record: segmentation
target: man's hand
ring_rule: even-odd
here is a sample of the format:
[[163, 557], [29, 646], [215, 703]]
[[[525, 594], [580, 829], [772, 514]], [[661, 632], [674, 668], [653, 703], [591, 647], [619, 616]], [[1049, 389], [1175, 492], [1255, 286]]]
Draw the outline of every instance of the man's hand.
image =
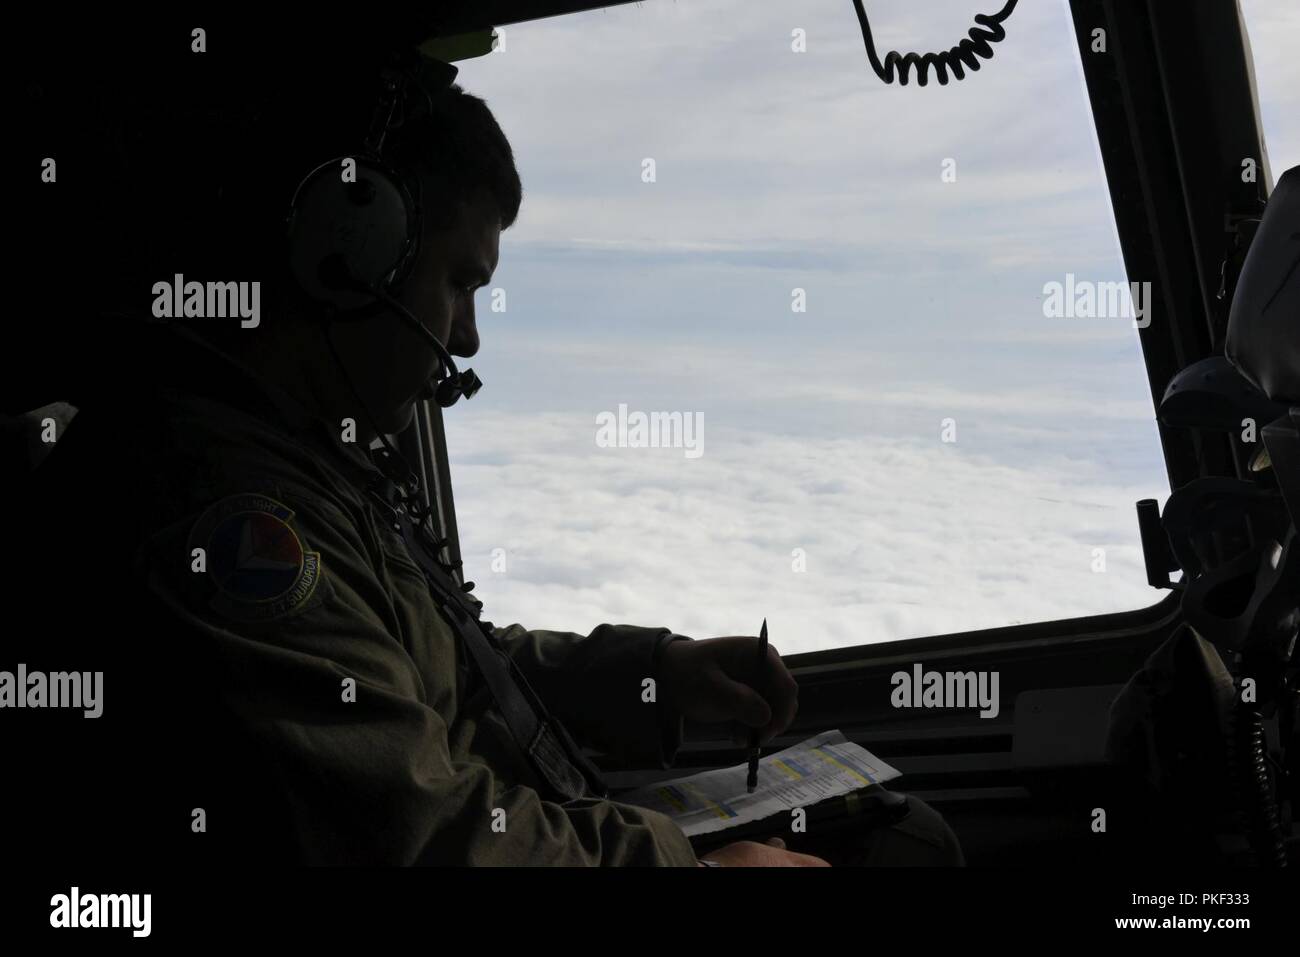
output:
[[[769, 644], [760, 677], [757, 658], [759, 640], [755, 637], [738, 636], [689, 641], [673, 640], [664, 648], [660, 665], [660, 688], [665, 702], [690, 720], [706, 723], [734, 721], [748, 728], [760, 728], [760, 742], [765, 743], [788, 727], [797, 712], [797, 685], [774, 648]], [[734, 736], [738, 745], [747, 745], [748, 733], [741, 727]]]
[[784, 843], [780, 838], [772, 838], [762, 844], [751, 841], [741, 841], [730, 844], [707, 854], [708, 859], [724, 866], [773, 867], [827, 867], [832, 866], [826, 861], [818, 857], [786, 850]]

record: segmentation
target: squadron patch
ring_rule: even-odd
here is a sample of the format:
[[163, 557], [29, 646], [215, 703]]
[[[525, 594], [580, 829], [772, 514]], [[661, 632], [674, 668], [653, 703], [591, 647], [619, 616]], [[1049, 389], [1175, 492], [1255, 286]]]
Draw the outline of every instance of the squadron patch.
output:
[[290, 616], [305, 609], [318, 588], [321, 572], [320, 553], [307, 551], [290, 521], [295, 513], [282, 503], [263, 494], [240, 494], [220, 500], [203, 513], [191, 532], [190, 547], [205, 549], [208, 576], [215, 589], [209, 603], [218, 612], [240, 621], [269, 621]]

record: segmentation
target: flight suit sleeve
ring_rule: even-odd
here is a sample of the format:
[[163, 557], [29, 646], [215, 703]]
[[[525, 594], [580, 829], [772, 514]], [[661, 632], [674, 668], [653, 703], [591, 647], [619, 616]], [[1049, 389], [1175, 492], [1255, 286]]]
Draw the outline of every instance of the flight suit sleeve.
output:
[[[590, 865], [693, 865], [696, 857], [681, 830], [662, 814], [593, 798], [561, 806], [522, 786], [506, 787], [484, 762], [452, 759], [444, 717], [427, 703], [421, 673], [390, 626], [391, 603], [368, 556], [366, 531], [334, 501], [278, 486], [261, 492], [227, 497], [195, 519], [186, 519], [154, 535], [140, 560], [149, 591], [182, 626], [180, 640], [195, 643], [196, 659], [217, 684], [223, 706], [273, 760], [278, 780], [262, 783], [284, 798], [303, 862], [313, 864]], [[206, 569], [198, 569], [195, 548], [202, 548]]]
[[[660, 699], [658, 662], [668, 642], [689, 639], [661, 628], [603, 624], [586, 636], [574, 633], [526, 629], [517, 624], [494, 630], [518, 666], [552, 712], [558, 716], [581, 743], [598, 748], [631, 765], [670, 768], [683, 739], [683, 718]], [[653, 700], [648, 700], [647, 678], [655, 681]]]

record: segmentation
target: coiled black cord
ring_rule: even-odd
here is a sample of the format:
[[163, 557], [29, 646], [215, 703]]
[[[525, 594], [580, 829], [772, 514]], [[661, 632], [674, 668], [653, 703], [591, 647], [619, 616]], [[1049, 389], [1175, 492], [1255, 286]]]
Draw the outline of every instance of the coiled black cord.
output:
[[1001, 25], [1014, 10], [1019, 0], [1008, 0], [1003, 9], [994, 15], [979, 14], [974, 17], [975, 22], [988, 29], [971, 28], [967, 38], [947, 51], [921, 54], [890, 51], [882, 64], [876, 50], [862, 0], [853, 0], [870, 63], [878, 76], [884, 83], [894, 83], [896, 70], [899, 85], [907, 86], [911, 69], [915, 69], [919, 86], [927, 86], [929, 69], [933, 66], [940, 85], [947, 85], [949, 68], [957, 81], [965, 78], [963, 63], [973, 71], [980, 70], [979, 58], [991, 59], [993, 55], [991, 44], [1003, 40], [1007, 34]]
[[[449, 544], [449, 539], [440, 537], [436, 533], [432, 506], [424, 506], [420, 494], [420, 481], [407, 461], [378, 426], [368, 407], [356, 387], [343, 362], [332, 335], [332, 325], [328, 323], [323, 327], [323, 334], [336, 366], [372, 429], [381, 441], [383, 449], [372, 456], [396, 488], [402, 504], [416, 527], [416, 533], [429, 548], [435, 562], [451, 576], [464, 565], [461, 560], [445, 561], [438, 557]], [[460, 587], [466, 593], [472, 591], [475, 583], [467, 582]]]
[[1245, 820], [1247, 837], [1257, 866], [1272, 868], [1288, 867], [1286, 841], [1282, 831], [1279, 810], [1272, 788], [1267, 763], [1267, 746], [1262, 716], [1258, 708], [1240, 701], [1239, 697], [1231, 716], [1232, 728], [1228, 739], [1230, 748], [1229, 765], [1241, 812]]

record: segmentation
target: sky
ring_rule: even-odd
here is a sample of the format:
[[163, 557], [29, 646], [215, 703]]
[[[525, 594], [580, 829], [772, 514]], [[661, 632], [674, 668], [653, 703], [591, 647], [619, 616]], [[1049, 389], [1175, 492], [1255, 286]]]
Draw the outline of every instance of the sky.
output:
[[[487, 100], [512, 143], [525, 191], [518, 222], [502, 235], [500, 268], [476, 299], [483, 348], [472, 364], [487, 385], [446, 417], [464, 567], [493, 622], [584, 632], [605, 621], [669, 627], [685, 635], [755, 634], [764, 616], [782, 654], [1142, 608], [1162, 597], [1145, 582], [1133, 503], [1169, 493], [1136, 331], [1130, 317], [1052, 318], [1044, 314], [1045, 283], [1151, 279], [1125, 276], [1068, 11], [1062, 0], [1023, 0], [990, 60], [961, 83], [885, 86], [869, 68], [850, 0], [652, 0], [504, 28], [504, 48], [461, 65], [460, 84]], [[1300, 74], [1287, 52], [1300, 40], [1300, 15], [1287, 0], [1245, 0], [1274, 176], [1300, 160]], [[949, 48], [996, 2], [873, 0], [866, 5], [880, 51]], [[696, 427], [694, 450], [603, 443], [598, 423], [625, 413], [677, 412]]]

